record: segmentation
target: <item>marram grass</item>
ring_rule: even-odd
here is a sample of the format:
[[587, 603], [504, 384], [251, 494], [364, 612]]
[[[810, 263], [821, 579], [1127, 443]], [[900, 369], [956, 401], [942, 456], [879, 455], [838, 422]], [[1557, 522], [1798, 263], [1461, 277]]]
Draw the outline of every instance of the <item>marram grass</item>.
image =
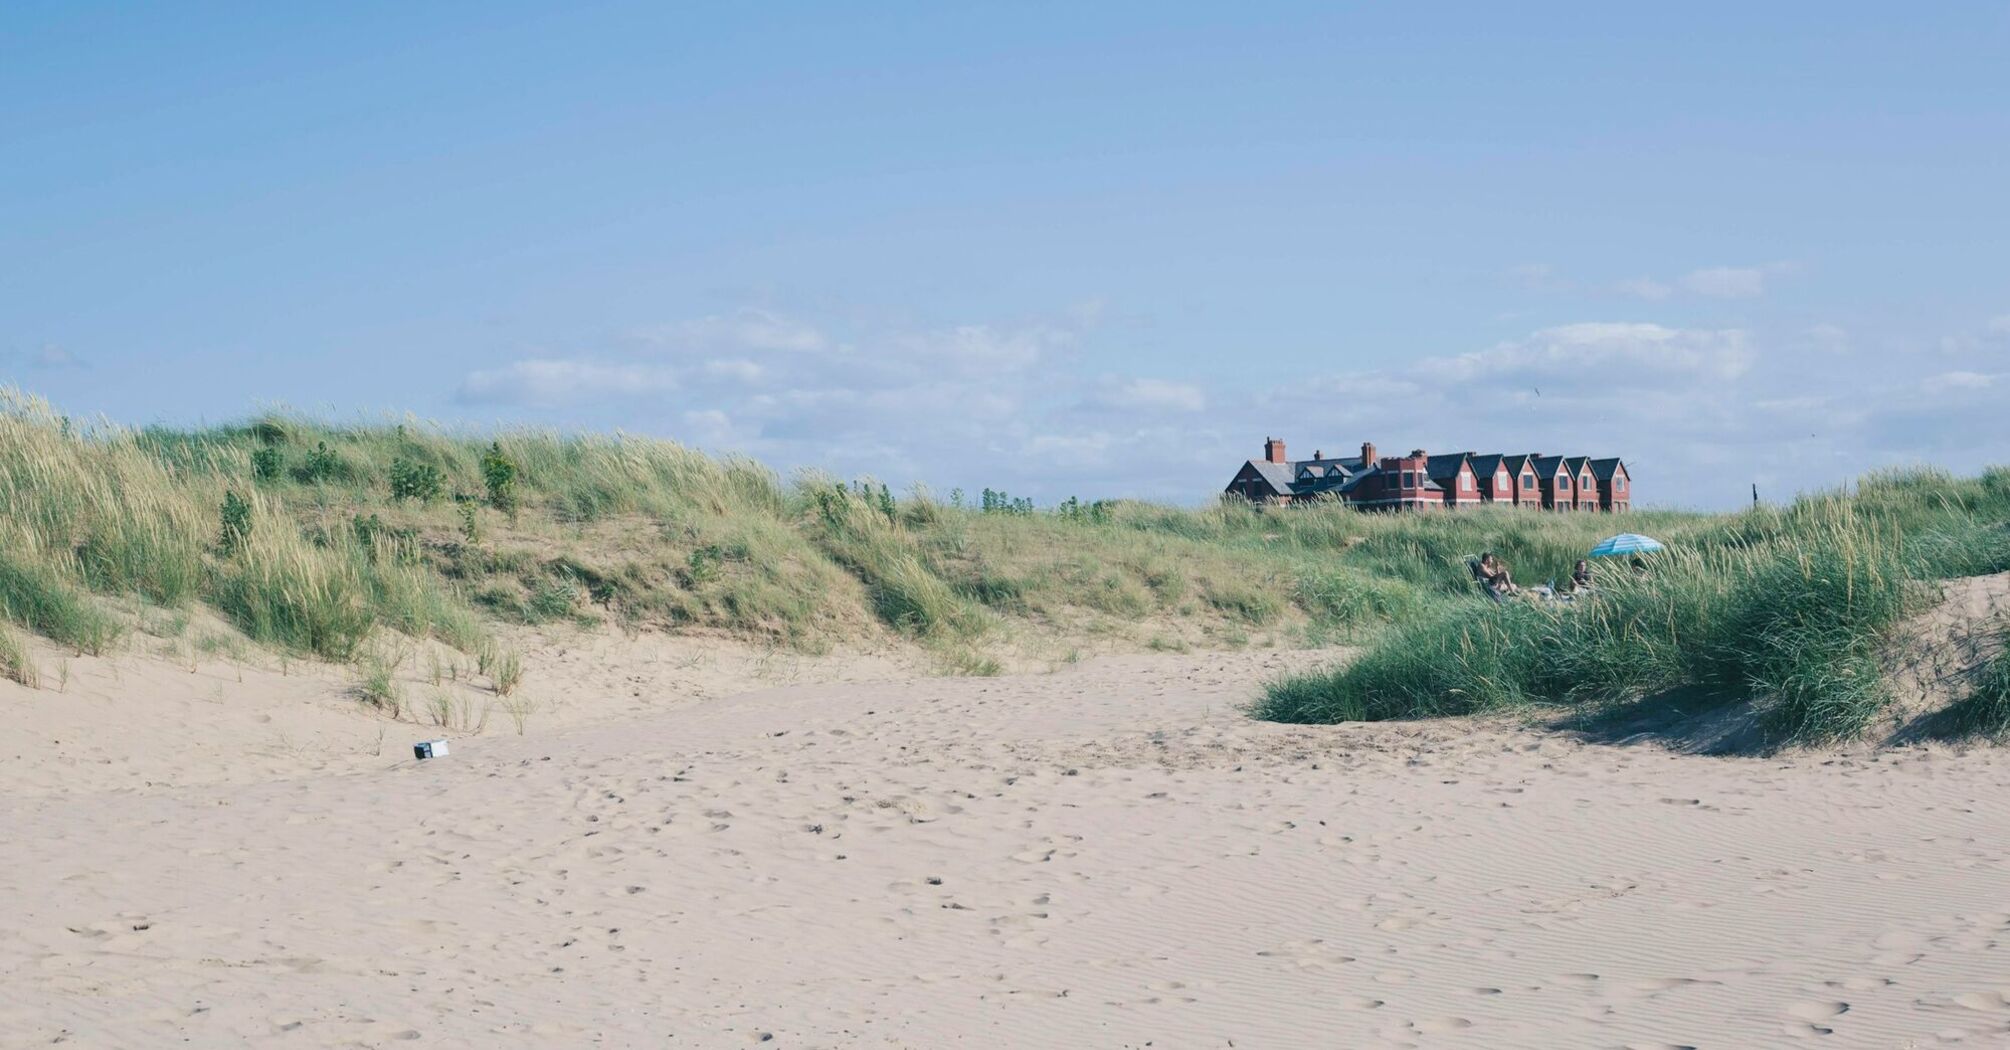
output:
[[1566, 604], [1460, 602], [1388, 633], [1360, 659], [1337, 669], [1285, 677], [1270, 684], [1256, 710], [1260, 717], [1293, 722], [1400, 719], [1545, 706], [1610, 704], [1686, 688], [1755, 702], [1765, 736], [1776, 744], [1820, 743], [1859, 737], [1891, 703], [1878, 658], [1894, 627], [1933, 593], [1927, 584], [1945, 577], [2010, 570], [2010, 495], [1989, 476], [1977, 483], [1924, 472], [1868, 477], [1855, 495], [1827, 494], [1723, 519], [1652, 559], [1644, 576], [1612, 562], [1599, 566], [1602, 586], [1596, 599]]
[[[1258, 713], [1294, 722], [1419, 717], [1534, 705], [1597, 704], [1685, 686], [1757, 697], [1769, 730], [1784, 741], [1848, 737], [1885, 706], [1874, 657], [1881, 638], [1921, 594], [1920, 580], [2010, 569], [2010, 470], [1962, 480], [1931, 470], [1870, 475], [1856, 489], [1730, 516], [1636, 510], [1623, 518], [1494, 507], [1452, 513], [1365, 515], [1337, 506], [1261, 510], [1231, 499], [1189, 509], [1121, 501], [1032, 512], [1004, 499], [990, 512], [918, 491], [897, 499], [882, 486], [807, 475], [787, 482], [760, 464], [647, 438], [513, 429], [465, 433], [411, 419], [343, 426], [281, 413], [198, 431], [75, 423], [27, 394], [0, 392], [0, 616], [23, 629], [85, 652], [116, 646], [134, 607], [211, 607], [262, 644], [344, 661], [369, 651], [379, 630], [481, 650], [493, 623], [593, 623], [717, 632], [807, 651], [894, 634], [930, 647], [954, 673], [992, 673], [997, 645], [1131, 632], [1140, 646], [1365, 644], [1353, 665], [1273, 683]], [[1618, 529], [1651, 533], [1672, 546], [1642, 579], [1603, 564], [1601, 598], [1567, 608], [1499, 607], [1478, 597], [1464, 561], [1488, 549], [1503, 555], [1524, 585], [1566, 579], [1579, 553]]]

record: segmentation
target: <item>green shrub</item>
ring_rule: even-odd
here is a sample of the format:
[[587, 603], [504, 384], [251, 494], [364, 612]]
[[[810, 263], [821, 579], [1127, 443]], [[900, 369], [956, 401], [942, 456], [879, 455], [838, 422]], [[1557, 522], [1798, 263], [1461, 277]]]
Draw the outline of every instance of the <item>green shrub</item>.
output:
[[391, 493], [394, 500], [416, 500], [422, 503], [429, 503], [441, 496], [445, 488], [445, 476], [437, 467], [400, 458], [393, 461], [390, 472]]
[[305, 483], [318, 484], [349, 479], [353, 474], [346, 462], [324, 442], [319, 442], [314, 450], [309, 452], [300, 466], [294, 472], [296, 479]]
[[219, 512], [221, 523], [218, 548], [226, 557], [241, 550], [250, 534], [252, 526], [251, 506], [234, 491], [226, 491]]
[[262, 482], [276, 481], [283, 475], [283, 455], [278, 447], [267, 446], [253, 450], [250, 457], [253, 479]]
[[466, 542], [472, 544], [480, 542], [481, 533], [478, 515], [479, 509], [474, 498], [465, 495], [457, 494], [455, 498], [457, 514], [460, 520], [460, 534]]
[[493, 442], [481, 458], [481, 470], [487, 492], [488, 501], [491, 506], [514, 517], [518, 508], [517, 486], [519, 471], [518, 465], [501, 450], [499, 442]]

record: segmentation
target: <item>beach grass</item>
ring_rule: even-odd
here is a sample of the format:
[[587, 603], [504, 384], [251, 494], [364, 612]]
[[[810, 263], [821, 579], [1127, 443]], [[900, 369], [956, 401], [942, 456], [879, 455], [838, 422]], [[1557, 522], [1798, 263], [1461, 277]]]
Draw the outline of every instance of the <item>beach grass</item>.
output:
[[[342, 425], [279, 411], [206, 429], [134, 428], [68, 419], [33, 396], [0, 391], [0, 498], [13, 511], [0, 526], [0, 612], [9, 623], [85, 654], [107, 652], [135, 623], [124, 610], [214, 608], [256, 644], [344, 663], [367, 655], [380, 631], [483, 654], [501, 623], [705, 631], [813, 653], [841, 644], [899, 637], [930, 649], [948, 673], [995, 673], [1002, 648], [1036, 639], [1073, 653], [1086, 641], [1146, 648], [1355, 645], [1365, 650], [1350, 666], [1273, 682], [1257, 711], [1287, 722], [1406, 718], [1545, 705], [1610, 703], [1683, 686], [1758, 697], [1769, 733], [1782, 740], [1837, 739], [1859, 732], [1887, 702], [1875, 666], [1876, 646], [1932, 579], [2010, 569], [2010, 470], [1963, 479], [1932, 470], [1881, 472], [1844, 491], [1729, 515], [1643, 510], [1618, 517], [1490, 506], [1453, 513], [1366, 515], [1335, 504], [1263, 509], [1232, 499], [1185, 508], [1130, 501], [1070, 502], [1043, 511], [995, 493], [978, 505], [809, 473], [786, 481], [761, 464], [634, 435], [458, 430], [406, 418]], [[1480, 598], [1465, 563], [1485, 550], [1500, 554], [1524, 585], [1566, 580], [1581, 552], [1619, 529], [1651, 533], [1669, 545], [1643, 577], [1603, 563], [1598, 600], [1567, 605], [1495, 605]]]
[[1681, 540], [1649, 560], [1645, 574], [1603, 564], [1597, 596], [1573, 603], [1457, 601], [1388, 633], [1360, 659], [1342, 667], [1282, 678], [1270, 684], [1256, 710], [1261, 718], [1294, 722], [1401, 719], [1569, 705], [1608, 705], [1681, 689], [1753, 700], [1766, 740], [1779, 745], [1849, 740], [1867, 729], [1891, 702], [1878, 659], [1901, 619], [1931, 598], [1933, 580], [2010, 570], [2010, 498], [1996, 473], [1964, 481], [1936, 471], [1906, 471], [1869, 476], [1851, 493], [1819, 493], [1778, 509], [1762, 508], [1668, 532]]

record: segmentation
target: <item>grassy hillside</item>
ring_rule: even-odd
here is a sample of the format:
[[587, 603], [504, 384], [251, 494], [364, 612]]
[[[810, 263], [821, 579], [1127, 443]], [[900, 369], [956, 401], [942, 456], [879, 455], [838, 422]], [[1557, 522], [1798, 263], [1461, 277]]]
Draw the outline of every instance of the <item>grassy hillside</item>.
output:
[[[123, 634], [212, 609], [255, 643], [328, 660], [357, 660], [383, 632], [483, 651], [496, 624], [560, 623], [720, 633], [810, 652], [849, 642], [904, 637], [937, 653], [945, 670], [986, 674], [1007, 649], [1047, 648], [1054, 659], [1084, 640], [1119, 649], [1366, 643], [1369, 655], [1342, 671], [1276, 683], [1261, 713], [1290, 721], [1407, 717], [1525, 704], [1606, 701], [1689, 683], [1764, 693], [1786, 737], [1846, 735], [1879, 703], [1866, 662], [1878, 636], [1918, 597], [1909, 581], [2010, 568], [2010, 473], [1963, 481], [1928, 472], [1867, 478], [1858, 492], [1731, 516], [1636, 512], [1623, 519], [1490, 508], [1456, 514], [1370, 516], [1331, 506], [1267, 512], [1230, 502], [1190, 510], [1121, 501], [1035, 509], [999, 493], [944, 499], [811, 475], [785, 481], [763, 466], [645, 438], [522, 431], [459, 433], [415, 421], [351, 427], [280, 414], [198, 431], [77, 424], [27, 395], [0, 394], [0, 574], [0, 671], [30, 675], [15, 627], [91, 653], [115, 647]], [[1564, 578], [1581, 551], [1622, 525], [1672, 544], [1650, 578], [1610, 580], [1602, 600], [1565, 610], [1491, 605], [1476, 594], [1463, 562], [1483, 550], [1498, 550], [1525, 583]]]
[[[2010, 471], [1994, 468], [1979, 479], [1959, 480], [1933, 470], [1890, 473], [1863, 478], [1854, 493], [1807, 497], [1786, 508], [1757, 510], [1656, 532], [1675, 541], [1644, 577], [1610, 573], [1596, 601], [1564, 604], [1462, 602], [1406, 623], [1348, 667], [1273, 682], [1258, 713], [1270, 719], [1306, 722], [1410, 718], [1549, 705], [1610, 705], [1679, 693], [1689, 703], [1751, 699], [1767, 739], [1774, 743], [1817, 743], [1860, 736], [1892, 703], [1879, 657], [1895, 626], [1934, 596], [1933, 580], [2010, 570]], [[2000, 684], [1984, 684], [1969, 723], [1979, 729], [2004, 721], [1997, 705], [1982, 697]]]

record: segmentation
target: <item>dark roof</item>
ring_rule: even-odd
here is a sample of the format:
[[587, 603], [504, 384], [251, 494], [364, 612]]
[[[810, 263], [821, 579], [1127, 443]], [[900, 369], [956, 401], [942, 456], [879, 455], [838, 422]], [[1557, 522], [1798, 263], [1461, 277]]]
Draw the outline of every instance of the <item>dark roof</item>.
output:
[[1456, 477], [1462, 464], [1470, 457], [1470, 453], [1461, 452], [1457, 453], [1428, 456], [1426, 463], [1426, 472], [1429, 477], [1435, 479]]
[[1368, 469], [1364, 469], [1349, 479], [1339, 491], [1346, 493], [1353, 491], [1369, 478], [1379, 476], [1381, 472], [1380, 467], [1371, 465]]
[[1287, 464], [1274, 463], [1266, 460], [1248, 460], [1246, 466], [1253, 467], [1278, 495], [1290, 495], [1293, 491], [1294, 480]]
[[1338, 491], [1362, 473], [1362, 461], [1359, 455], [1348, 457], [1333, 457], [1276, 463], [1255, 459], [1249, 460], [1237, 472], [1238, 478], [1244, 470], [1253, 470], [1279, 495], [1298, 495]]
[[[1254, 472], [1279, 496], [1350, 494], [1368, 478], [1382, 474], [1379, 464], [1356, 455], [1275, 463], [1264, 460], [1248, 460], [1236, 474], [1239, 479], [1245, 470]], [[1531, 454], [1481, 454], [1468, 451], [1426, 457], [1424, 492], [1441, 492], [1446, 489], [1438, 481], [1456, 477], [1461, 463], [1470, 461], [1477, 476], [1490, 478], [1501, 466], [1517, 476], [1528, 465], [1544, 478], [1553, 477], [1561, 468], [1576, 476], [1588, 465], [1598, 479], [1608, 482], [1624, 463], [1619, 457], [1593, 459], [1583, 456], [1538, 456]]]

